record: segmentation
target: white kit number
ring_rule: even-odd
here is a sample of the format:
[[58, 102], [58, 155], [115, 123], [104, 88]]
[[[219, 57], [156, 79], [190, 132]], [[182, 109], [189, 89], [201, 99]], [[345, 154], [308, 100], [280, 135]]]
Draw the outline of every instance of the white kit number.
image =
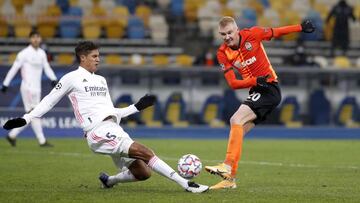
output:
[[248, 98], [249, 99], [251, 99], [253, 101], [257, 101], [261, 96], [261, 94], [259, 93], [252, 93], [254, 94], [250, 94]]

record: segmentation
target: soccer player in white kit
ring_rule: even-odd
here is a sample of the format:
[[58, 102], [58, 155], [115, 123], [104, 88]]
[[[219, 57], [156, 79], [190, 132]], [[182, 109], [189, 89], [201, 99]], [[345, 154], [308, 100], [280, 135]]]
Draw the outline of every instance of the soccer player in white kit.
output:
[[[51, 83], [54, 87], [57, 82], [57, 78], [50, 66], [48, 62], [46, 54], [44, 50], [39, 47], [42, 40], [40, 35], [37, 31], [33, 30], [29, 35], [30, 40], [30, 44], [25, 48], [18, 53], [15, 61], [6, 76], [3, 82], [1, 90], [4, 94], [6, 92], [11, 81], [21, 68], [21, 74], [22, 80], [20, 90], [24, 106], [25, 112], [30, 112], [40, 102], [41, 96], [41, 79], [43, 70], [48, 78], [52, 81]], [[53, 145], [47, 142], [42, 129], [41, 122], [40, 118], [34, 118], [31, 123], [32, 128], [41, 147], [52, 147]], [[6, 138], [13, 147], [17, 146], [16, 145], [16, 138], [19, 133], [27, 127], [25, 125], [24, 127], [15, 129], [9, 132], [8, 136]]]
[[62, 77], [54, 89], [46, 96], [42, 100], [38, 106], [29, 113], [24, 115], [22, 118], [17, 118], [7, 121], [3, 127], [7, 130], [23, 126], [30, 122], [35, 118], [39, 118], [47, 112], [65, 95], [67, 95], [72, 104], [75, 116], [85, 133], [88, 145], [93, 152], [103, 154], [110, 155], [120, 172], [112, 176], [102, 172], [99, 177], [104, 188], [110, 188], [119, 183], [142, 181], [148, 179], [151, 175], [151, 169], [157, 173], [177, 183], [187, 191], [195, 193], [201, 193], [207, 191], [210, 187], [188, 181], [180, 176], [167, 164], [154, 154], [152, 150], [141, 144], [132, 140], [126, 132], [119, 125], [121, 118], [140, 111], [154, 104], [155, 100], [155, 96], [151, 95], [146, 95], [140, 99], [137, 103], [124, 108], [115, 108], [111, 100], [106, 80], [102, 76], [95, 74], [98, 65], [100, 61], [98, 46], [90, 41], [80, 41], [75, 49], [76, 58], [80, 64], [78, 69], [67, 74]]

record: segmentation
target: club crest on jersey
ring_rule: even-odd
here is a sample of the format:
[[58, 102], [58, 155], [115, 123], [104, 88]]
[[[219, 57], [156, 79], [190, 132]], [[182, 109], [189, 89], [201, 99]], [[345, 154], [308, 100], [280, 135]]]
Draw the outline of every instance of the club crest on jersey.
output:
[[250, 42], [245, 42], [245, 47], [248, 51], [252, 50], [252, 46]]

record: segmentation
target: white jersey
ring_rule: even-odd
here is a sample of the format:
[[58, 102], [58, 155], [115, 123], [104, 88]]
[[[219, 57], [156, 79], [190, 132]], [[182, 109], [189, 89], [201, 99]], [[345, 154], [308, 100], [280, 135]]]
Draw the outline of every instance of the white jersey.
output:
[[75, 116], [77, 120], [85, 132], [86, 132], [94, 128], [106, 118], [110, 116], [114, 119], [115, 122], [119, 124], [122, 117], [125, 117], [138, 111], [134, 105], [124, 108], [115, 108], [110, 97], [107, 83], [104, 77], [90, 72], [80, 66], [77, 70], [68, 73], [62, 77], [54, 89], [45, 97], [42, 100], [31, 113], [23, 115], [28, 124], [32, 118], [39, 118], [47, 112], [65, 95], [67, 95], [72, 104]]
[[5, 78], [3, 84], [5, 86], [9, 86], [11, 81], [21, 67], [21, 75], [22, 79], [21, 86], [31, 90], [37, 91], [41, 91], [41, 81], [42, 71], [44, 70], [45, 73], [50, 80], [57, 80], [55, 75], [48, 62], [46, 54], [44, 50], [40, 48], [35, 49], [33, 46], [29, 45], [29, 46], [25, 48], [18, 53], [15, 61]]

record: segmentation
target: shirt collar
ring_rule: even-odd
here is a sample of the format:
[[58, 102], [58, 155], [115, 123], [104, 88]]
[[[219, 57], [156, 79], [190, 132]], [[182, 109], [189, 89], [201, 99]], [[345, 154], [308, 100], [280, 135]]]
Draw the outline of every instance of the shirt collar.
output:
[[88, 75], [92, 75], [95, 74], [90, 72], [84, 68], [80, 66], [79, 66], [78, 70], [83, 73]]
[[40, 47], [39, 46], [36, 50], [31, 44], [28, 46], [31, 50], [36, 51], [38, 51]]

